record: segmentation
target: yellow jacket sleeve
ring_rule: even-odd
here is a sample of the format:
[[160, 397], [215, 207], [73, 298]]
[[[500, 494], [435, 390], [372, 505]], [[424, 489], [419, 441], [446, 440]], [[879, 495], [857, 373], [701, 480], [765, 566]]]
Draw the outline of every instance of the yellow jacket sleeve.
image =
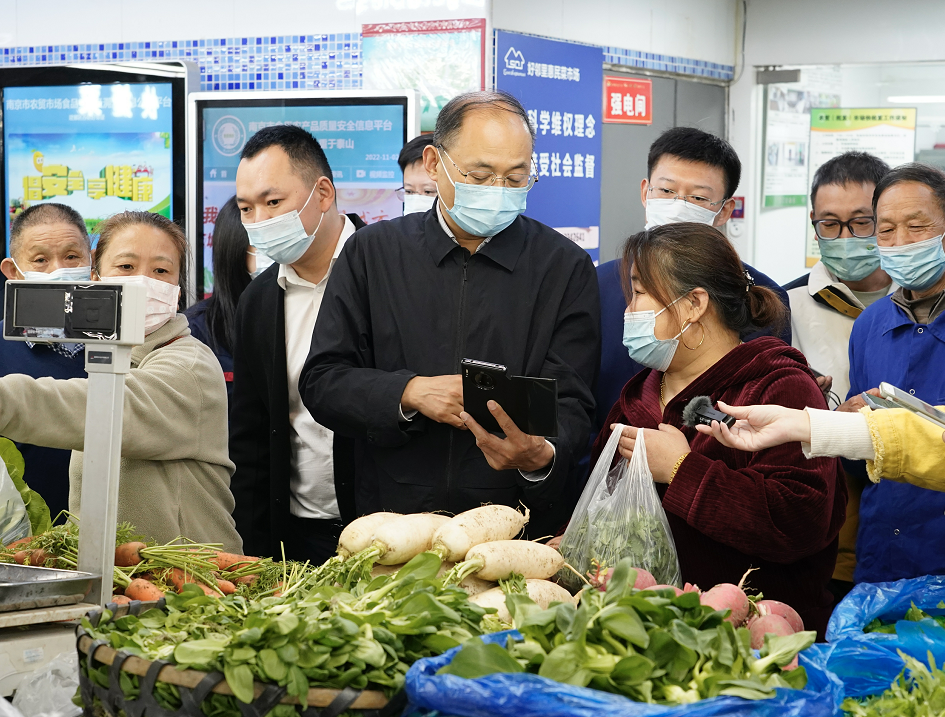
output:
[[867, 462], [868, 475], [873, 482], [885, 479], [913, 484], [919, 487], [945, 492], [945, 446], [942, 429], [919, 415], [905, 409], [887, 409], [873, 411], [865, 407], [861, 412], [866, 418], [875, 450], [875, 459]]

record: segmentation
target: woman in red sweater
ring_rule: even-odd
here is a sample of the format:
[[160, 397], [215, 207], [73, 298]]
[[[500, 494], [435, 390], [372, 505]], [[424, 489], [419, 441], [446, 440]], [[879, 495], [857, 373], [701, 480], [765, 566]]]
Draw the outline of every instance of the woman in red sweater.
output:
[[720, 583], [736, 583], [752, 567], [748, 586], [796, 608], [808, 627], [823, 635], [833, 601], [827, 587], [836, 562], [838, 532], [845, 518], [846, 490], [838, 459], [805, 459], [798, 443], [751, 453], [733, 450], [682, 424], [682, 410], [694, 396], [705, 396], [734, 405], [776, 404], [793, 408], [826, 408], [824, 397], [800, 352], [775, 338], [763, 337], [742, 344], [740, 335], [785, 321], [786, 310], [772, 290], [755, 285], [731, 244], [717, 229], [698, 223], [667, 224], [629, 238], [625, 247], [623, 267], [630, 267], [625, 282], [628, 304], [623, 341], [632, 359], [647, 367], [628, 382], [596, 442], [593, 457], [595, 461], [616, 423], [626, 424], [619, 451], [624, 458], [631, 458], [638, 430], [644, 428], [648, 461], [673, 533], [684, 580], [708, 588]]

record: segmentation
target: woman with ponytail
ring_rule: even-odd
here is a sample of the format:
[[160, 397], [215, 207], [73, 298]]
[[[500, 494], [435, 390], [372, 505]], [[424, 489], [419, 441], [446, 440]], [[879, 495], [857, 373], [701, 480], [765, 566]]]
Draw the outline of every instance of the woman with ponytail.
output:
[[801, 615], [807, 627], [823, 635], [833, 602], [828, 588], [837, 555], [837, 535], [845, 517], [846, 489], [837, 458], [805, 459], [798, 443], [750, 453], [730, 449], [683, 424], [683, 410], [694, 397], [703, 396], [732, 405], [776, 404], [793, 408], [826, 408], [825, 399], [800, 352], [776, 338], [762, 337], [743, 344], [740, 337], [764, 327], [776, 328], [786, 320], [784, 305], [770, 289], [755, 285], [731, 244], [717, 229], [703, 224], [683, 223], [660, 226], [629, 238], [624, 249], [625, 285], [628, 304], [623, 341], [632, 359], [647, 367], [627, 383], [596, 442], [592, 457], [595, 461], [616, 423], [626, 424], [618, 452], [630, 459], [639, 430], [644, 428], [647, 458], [675, 539], [683, 580], [708, 588], [720, 583], [736, 583], [752, 567], [749, 585], [769, 598], [791, 604]]

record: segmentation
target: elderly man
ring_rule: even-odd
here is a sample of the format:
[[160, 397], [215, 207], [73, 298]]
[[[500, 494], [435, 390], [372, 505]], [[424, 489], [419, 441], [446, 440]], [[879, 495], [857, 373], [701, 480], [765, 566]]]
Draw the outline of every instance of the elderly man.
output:
[[[534, 131], [520, 102], [504, 92], [472, 92], [452, 99], [439, 113], [433, 145], [424, 149], [424, 167], [437, 186], [439, 198], [431, 210], [360, 229], [346, 244], [326, 290], [300, 386], [304, 403], [318, 422], [357, 440], [356, 495], [358, 513], [384, 510], [403, 512], [442, 510], [455, 513], [484, 503], [525, 504], [532, 510], [531, 537], [550, 534], [566, 521], [573, 506], [562, 501], [564, 485], [587, 441], [594, 407], [591, 390], [599, 362], [599, 303], [595, 269], [588, 255], [556, 231], [523, 216], [527, 193], [535, 181], [531, 165]], [[494, 401], [489, 406], [504, 435], [486, 433], [464, 409], [460, 362], [465, 358], [505, 365], [510, 374], [558, 379], [558, 436], [549, 440], [521, 432]]]
[[[900, 288], [866, 308], [854, 324], [850, 340], [850, 394], [841, 410], [855, 410], [863, 405], [859, 394], [886, 381], [934, 405], [945, 404], [945, 175], [939, 169], [919, 164], [906, 164], [891, 170], [877, 183], [872, 202], [877, 221], [877, 237], [882, 269]], [[861, 497], [855, 581], [871, 583], [945, 573], [945, 553], [939, 548], [945, 540], [945, 494], [906, 484], [886, 481], [866, 486]]]
[[[10, 239], [10, 256], [0, 261], [0, 270], [7, 279], [39, 279], [47, 281], [90, 281], [91, 247], [84, 219], [73, 209], [58, 203], [42, 203], [29, 207], [14, 219]], [[56, 379], [86, 378], [84, 344], [51, 344], [0, 340], [0, 376], [16, 373], [29, 375], [35, 378], [48, 377]], [[68, 508], [70, 450], [60, 450], [25, 444], [17, 444], [25, 460], [25, 478], [30, 486], [44, 498], [53, 516]]]

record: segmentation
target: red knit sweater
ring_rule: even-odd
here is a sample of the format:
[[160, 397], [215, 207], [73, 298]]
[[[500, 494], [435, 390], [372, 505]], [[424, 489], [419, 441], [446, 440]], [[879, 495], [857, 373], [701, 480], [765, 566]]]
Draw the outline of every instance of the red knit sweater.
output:
[[671, 400], [661, 416], [659, 405], [660, 372], [643, 370], [627, 383], [596, 441], [592, 457], [595, 462], [609, 435], [612, 422], [653, 429], [663, 422], [683, 430], [692, 448], [669, 486], [658, 486], [676, 545], [683, 579], [706, 589], [720, 583], [737, 583], [748, 568], [759, 568], [748, 577], [748, 586], [797, 609], [809, 629], [816, 629], [822, 638], [830, 614], [831, 596], [826, 587], [833, 573], [837, 552], [837, 535], [844, 521], [847, 495], [839, 459], [805, 459], [797, 442], [750, 454], [725, 447], [713, 438], [682, 426], [682, 410], [692, 398], [703, 394], [732, 405], [775, 404], [793, 408], [826, 408], [825, 401], [801, 353], [779, 340], [765, 336], [736, 347]]

